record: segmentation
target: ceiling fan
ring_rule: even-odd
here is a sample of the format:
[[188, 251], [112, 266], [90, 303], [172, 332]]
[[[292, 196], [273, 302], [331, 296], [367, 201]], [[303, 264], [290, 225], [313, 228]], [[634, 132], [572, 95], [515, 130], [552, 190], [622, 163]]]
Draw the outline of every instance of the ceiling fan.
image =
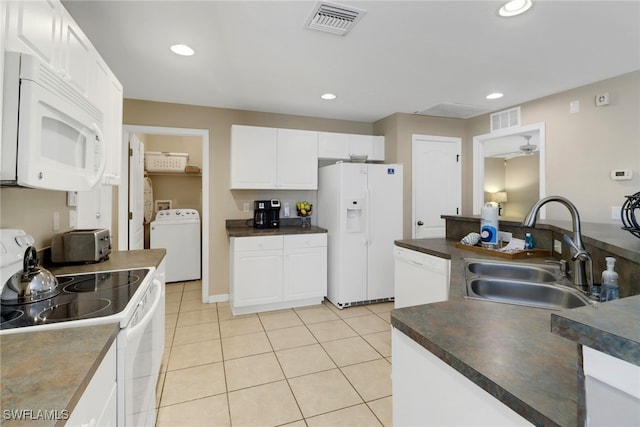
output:
[[518, 151], [508, 152], [494, 157], [499, 157], [503, 158], [507, 160], [517, 157], [528, 155], [533, 155], [538, 150], [538, 146], [530, 142], [532, 135], [522, 135], [523, 138], [525, 138], [526, 142], [525, 144], [518, 147], [519, 149]]

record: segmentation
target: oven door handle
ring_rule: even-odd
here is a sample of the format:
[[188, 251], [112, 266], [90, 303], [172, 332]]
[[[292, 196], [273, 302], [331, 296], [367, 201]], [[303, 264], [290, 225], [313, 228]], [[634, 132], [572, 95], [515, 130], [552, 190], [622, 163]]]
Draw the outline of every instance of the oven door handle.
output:
[[[154, 279], [151, 284], [147, 295], [152, 292], [152, 291], [155, 286], [156, 290], [154, 301], [151, 304], [150, 308], [144, 312], [142, 319], [137, 319], [141, 310], [142, 301], [138, 303], [138, 306], [134, 313], [132, 321], [133, 325], [125, 329], [128, 337], [138, 333], [143, 333], [148, 324], [153, 320], [153, 317], [161, 301], [162, 293], [160, 288], [161, 284], [158, 280]], [[149, 302], [145, 303], [149, 305]]]

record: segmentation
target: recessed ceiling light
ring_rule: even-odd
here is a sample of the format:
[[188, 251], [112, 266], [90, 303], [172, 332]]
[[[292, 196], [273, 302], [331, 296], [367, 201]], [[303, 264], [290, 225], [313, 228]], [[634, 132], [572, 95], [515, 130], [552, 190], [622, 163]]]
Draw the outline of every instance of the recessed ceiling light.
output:
[[511, 0], [503, 5], [498, 12], [500, 16], [506, 17], [510, 17], [518, 15], [523, 13], [530, 9], [532, 5], [532, 0]]
[[183, 56], [191, 56], [195, 54], [194, 50], [190, 47], [186, 45], [182, 44], [176, 44], [171, 46], [170, 50], [176, 54]]
[[494, 99], [498, 99], [504, 96], [502, 93], [496, 92], [494, 93], [492, 93], [486, 96], [486, 99], [492, 100]]
[[322, 95], [321, 94], [321, 98], [325, 100], [332, 100], [336, 99], [337, 96], [335, 94], [331, 93], [326, 93]]

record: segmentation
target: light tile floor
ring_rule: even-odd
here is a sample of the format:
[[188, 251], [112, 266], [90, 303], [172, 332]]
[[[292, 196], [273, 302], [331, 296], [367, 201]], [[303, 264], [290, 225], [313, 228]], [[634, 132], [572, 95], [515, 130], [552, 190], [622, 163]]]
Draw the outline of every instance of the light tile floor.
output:
[[233, 317], [228, 303], [201, 304], [201, 281], [166, 284], [166, 344], [162, 370], [158, 387], [158, 427], [201, 426], [274, 426], [285, 425], [294, 427], [357, 426], [391, 426], [391, 341], [389, 313], [393, 307], [392, 303], [373, 304], [340, 310], [327, 301], [316, 306]]

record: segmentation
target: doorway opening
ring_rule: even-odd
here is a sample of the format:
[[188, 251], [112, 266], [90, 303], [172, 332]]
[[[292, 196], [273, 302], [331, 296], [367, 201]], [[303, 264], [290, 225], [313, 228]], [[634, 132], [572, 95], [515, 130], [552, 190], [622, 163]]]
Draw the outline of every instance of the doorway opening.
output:
[[[485, 202], [496, 202], [505, 212], [506, 216], [516, 219], [522, 220], [528, 211], [535, 202], [545, 196], [546, 189], [545, 138], [545, 127], [544, 122], [532, 125], [509, 128], [473, 137], [473, 215], [480, 215], [481, 209]], [[545, 219], [545, 207], [540, 210], [540, 218]]]
[[209, 266], [209, 216], [209, 177], [211, 173], [209, 161], [209, 131], [202, 129], [172, 128], [166, 127], [128, 125], [124, 124], [123, 129], [123, 137], [122, 178], [118, 195], [118, 247], [122, 250], [128, 250], [131, 246], [129, 228], [129, 183], [131, 179], [128, 166], [129, 162], [129, 140], [132, 135], [152, 135], [162, 139], [169, 136], [181, 138], [199, 139], [201, 147], [201, 183], [202, 187], [201, 198], [201, 223], [202, 229], [201, 248], [202, 288], [202, 303], [209, 303], [209, 279], [210, 275]]

